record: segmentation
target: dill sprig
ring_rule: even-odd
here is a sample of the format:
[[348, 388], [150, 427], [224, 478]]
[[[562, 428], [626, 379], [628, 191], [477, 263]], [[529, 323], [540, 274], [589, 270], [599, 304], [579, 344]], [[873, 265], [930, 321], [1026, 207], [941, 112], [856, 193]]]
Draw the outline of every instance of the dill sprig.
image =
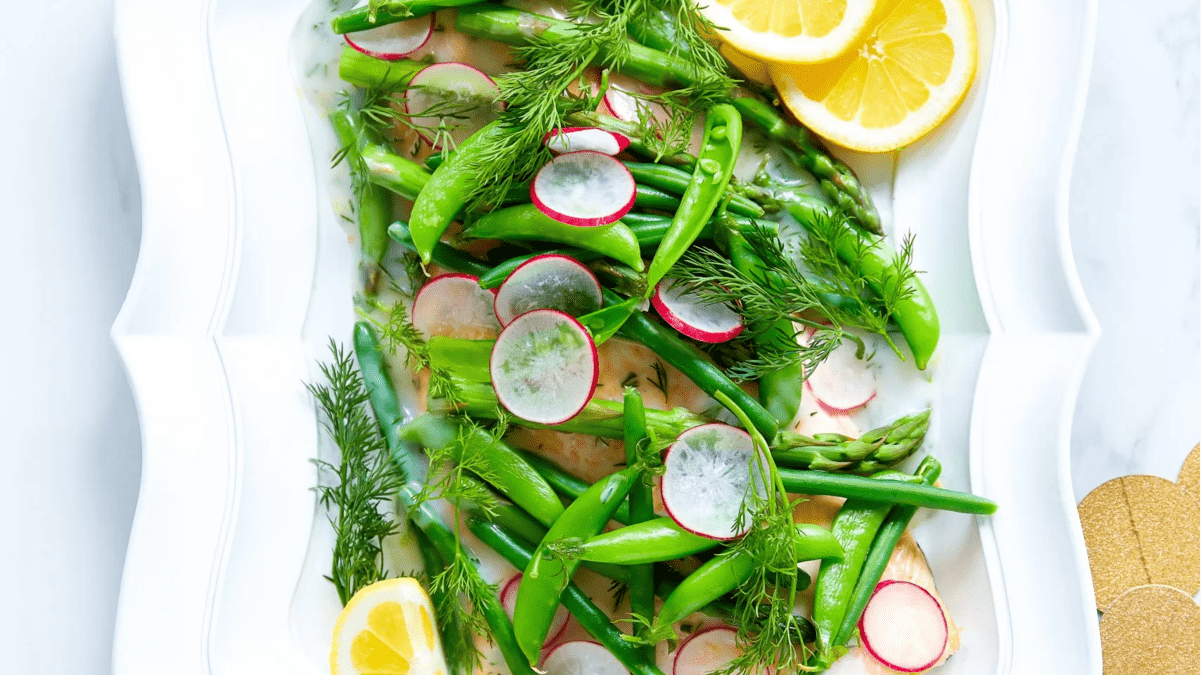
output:
[[463, 402], [461, 392], [450, 371], [433, 362], [430, 356], [428, 345], [421, 333], [414, 327], [409, 317], [407, 309], [403, 303], [397, 302], [387, 307], [375, 303], [374, 308], [386, 310], [387, 314], [386, 320], [382, 321], [367, 312], [360, 312], [360, 316], [371, 322], [380, 332], [385, 348], [392, 353], [403, 353], [405, 367], [413, 372], [429, 368], [429, 394], [432, 398], [443, 399], [453, 406]]
[[809, 654], [805, 647], [796, 643], [795, 637], [801, 633], [803, 619], [793, 613], [798, 589], [798, 572], [795, 548], [795, 528], [792, 515], [795, 504], [790, 501], [766, 441], [742, 410], [723, 393], [717, 392], [714, 397], [736, 416], [752, 438], [754, 450], [751, 461], [752, 480], [737, 517], [738, 529], [749, 528], [747, 534], [719, 555], [748, 555], [756, 562], [751, 575], [735, 592], [735, 603], [732, 623], [738, 628], [737, 641], [743, 652], [718, 671], [716, 675], [740, 675], [772, 671], [790, 673], [813, 669], [807, 665]]
[[429, 594], [440, 622], [454, 626], [450, 632], [442, 628], [443, 647], [451, 672], [466, 675], [477, 669], [483, 663], [483, 656], [478, 647], [476, 636], [491, 640], [491, 632], [485, 620], [476, 608], [482, 607], [485, 600], [496, 593], [496, 587], [484, 581], [469, 554], [462, 546], [458, 523], [456, 518], [455, 534], [456, 538], [456, 553], [446, 566], [429, 580]]
[[320, 407], [324, 426], [340, 451], [341, 457], [337, 464], [314, 459], [323, 474], [333, 476], [337, 482], [317, 485], [319, 501], [325, 509], [336, 536], [329, 579], [334, 585], [344, 605], [359, 589], [386, 578], [382, 553], [383, 539], [397, 531], [398, 525], [380, 510], [380, 506], [390, 499], [405, 480], [404, 472], [389, 457], [375, 421], [368, 411], [368, 396], [364, 382], [354, 363], [352, 355], [330, 340], [332, 362], [319, 364], [326, 383], [306, 385]]

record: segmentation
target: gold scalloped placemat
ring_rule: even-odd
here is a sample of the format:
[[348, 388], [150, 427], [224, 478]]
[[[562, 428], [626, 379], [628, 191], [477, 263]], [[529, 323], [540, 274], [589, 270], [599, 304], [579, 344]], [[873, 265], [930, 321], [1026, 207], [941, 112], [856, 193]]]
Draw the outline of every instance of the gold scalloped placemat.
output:
[[1177, 589], [1162, 585], [1144, 585], [1128, 590], [1113, 601], [1105, 610], [1100, 622], [1104, 675], [1198, 675], [1201, 671], [1201, 609], [1192, 597]]

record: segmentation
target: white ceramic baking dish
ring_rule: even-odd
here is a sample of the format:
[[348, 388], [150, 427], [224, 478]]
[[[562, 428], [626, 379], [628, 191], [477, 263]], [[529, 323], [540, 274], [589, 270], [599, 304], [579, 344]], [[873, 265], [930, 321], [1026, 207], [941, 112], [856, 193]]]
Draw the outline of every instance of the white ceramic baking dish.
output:
[[[142, 246], [135, 278], [113, 331], [139, 406], [144, 450], [141, 491], [123, 577], [114, 650], [115, 674], [328, 673], [328, 640], [337, 605], [323, 574], [332, 536], [312, 492], [319, 441], [311, 402], [304, 389], [330, 337], [345, 342], [352, 320], [353, 254], [330, 202], [327, 161], [334, 144], [320, 110], [304, 97], [292, 49], [310, 0], [117, 0], [116, 26], [123, 88], [141, 179], [144, 212]], [[893, 229], [918, 234], [917, 260], [943, 320], [934, 450], [945, 463], [944, 483], [995, 499], [1001, 510], [989, 520], [939, 514], [915, 527], [947, 603], [964, 630], [964, 646], [940, 673], [1100, 673], [1100, 651], [1088, 569], [1068, 471], [1069, 437], [1075, 394], [1098, 329], [1077, 282], [1068, 239], [1067, 190], [1091, 59], [1096, 0], [973, 0], [981, 41], [981, 70], [973, 90], [957, 114], [934, 134], [890, 158], [846, 157], [860, 172]]]

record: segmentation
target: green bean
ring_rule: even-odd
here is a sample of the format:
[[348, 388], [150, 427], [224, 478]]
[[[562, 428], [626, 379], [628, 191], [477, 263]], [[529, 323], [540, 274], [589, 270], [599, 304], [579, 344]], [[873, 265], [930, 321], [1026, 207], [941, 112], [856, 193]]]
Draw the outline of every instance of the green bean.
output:
[[499, 287], [513, 271], [529, 260], [536, 257], [550, 254], [567, 256], [582, 262], [588, 262], [602, 255], [596, 252], [582, 249], [565, 248], [533, 252], [511, 258], [499, 264], [487, 272], [479, 275], [479, 286], [483, 289], [490, 289]]
[[[434, 246], [431, 252], [431, 260], [438, 265], [459, 272], [470, 274], [477, 277], [487, 273], [493, 269], [490, 265], [439, 241]], [[396, 222], [390, 226], [388, 232], [392, 239], [411, 252], [417, 253], [416, 246], [413, 242], [407, 224], [403, 222]]]
[[[722, 370], [707, 360], [694, 348], [685, 342], [673, 331], [652, 320], [644, 313], [638, 312], [625, 322], [618, 334], [642, 344], [694, 382], [702, 391], [711, 396], [717, 391], [721, 391], [735, 403], [750, 419], [763, 436], [768, 439], [774, 438], [778, 428], [775, 418], [754, 399], [726, 376]], [[606, 290], [605, 295], [606, 304], [620, 302], [616, 295]]]
[[409, 0], [399, 5], [385, 5], [374, 10], [374, 16], [369, 6], [358, 7], [347, 11], [335, 17], [330, 22], [333, 33], [338, 34], [358, 32], [431, 14], [440, 9], [458, 7], [483, 1], [481, 0]]
[[[691, 174], [673, 166], [656, 163], [627, 162], [623, 162], [638, 183], [678, 197], [684, 195], [691, 180]], [[731, 197], [727, 210], [735, 215], [751, 218], [760, 218], [765, 213], [763, 208], [743, 195], [736, 193], [731, 185], [726, 189]], [[636, 200], [636, 205], [640, 206]]]
[[461, 211], [469, 197], [475, 189], [479, 178], [471, 168], [477, 156], [510, 132], [498, 122], [491, 122], [460, 144], [457, 150], [434, 173], [414, 202], [410, 220], [410, 232], [423, 264], [431, 262], [432, 249]]
[[433, 172], [444, 162], [449, 154], [449, 151], [439, 151], [429, 155], [423, 160], [422, 164], [428, 171]]
[[425, 414], [401, 426], [398, 432], [401, 439], [417, 443], [431, 450], [449, 449], [453, 454], [452, 459], [460, 463], [468, 452], [477, 461], [487, 466], [489, 482], [503, 494], [548, 527], [564, 512], [563, 506], [547, 481], [514, 450], [487, 431], [456, 419]]
[[[748, 579], [758, 563], [751, 554], [745, 551], [734, 551], [728, 554], [716, 556], [691, 573], [664, 601], [650, 631], [651, 635], [664, 636], [672, 624], [678, 622], [711, 602], [732, 591]], [[843, 555], [841, 546], [831, 532], [820, 526], [802, 523], [796, 525], [795, 553], [798, 561], [839, 558]]]
[[[900, 297], [895, 303], [896, 309], [893, 318], [912, 351], [917, 368], [924, 370], [936, 348], [940, 337], [940, 324], [933, 301], [921, 281], [912, 276], [905, 280], [902, 294], [896, 291], [900, 280], [892, 265], [897, 256], [883, 239], [862, 235], [843, 224], [849, 236], [838, 236], [836, 254], [846, 263], [856, 267], [867, 279], [873, 290], [882, 297]], [[798, 195], [796, 200], [786, 204], [787, 211], [805, 228], [812, 231], [818, 221], [830, 217], [830, 207], [816, 198]]]
[[407, 86], [412, 77], [422, 70], [427, 64], [405, 59], [393, 61], [382, 60], [362, 53], [346, 45], [342, 50], [339, 68], [339, 77], [349, 83], [359, 87], [380, 89], [391, 91], [402, 89]]
[[[398, 429], [401, 418], [400, 407], [378, 347], [378, 342], [369, 324], [359, 321], [355, 326], [352, 342], [361, 373], [367, 388], [369, 402], [393, 460], [400, 466], [406, 477], [406, 482], [397, 492], [398, 503], [409, 519], [425, 534], [445, 561], [460, 555], [458, 535], [444, 523], [432, 504], [419, 498], [426, 471], [424, 462], [415, 449], [400, 440]], [[490, 629], [491, 637], [514, 675], [535, 675], [517, 642], [512, 625], [496, 593], [485, 594], [482, 605], [476, 608]], [[473, 558], [464, 574], [475, 575], [477, 584], [484, 584], [477, 560]]]
[[[389, 241], [387, 231], [392, 215], [393, 206], [388, 194], [377, 186], [369, 184], [360, 187], [356, 192], [355, 213], [358, 225], [361, 253], [366, 279], [365, 290], [370, 296], [375, 293], [380, 273], [380, 265], [387, 250]], [[359, 114], [353, 111], [339, 109], [330, 114], [329, 118], [339, 142], [346, 152], [345, 161], [354, 167], [369, 145], [366, 132]]]
[[[636, 212], [632, 212], [625, 215], [622, 220], [635, 234], [640, 246], [645, 249], [656, 247], [661, 243], [666, 232], [670, 229], [672, 218], [668, 216]], [[758, 220], [736, 216], [730, 219], [743, 233], [759, 230], [774, 235], [778, 233], [779, 223], [768, 220]], [[713, 239], [716, 224], [719, 219], [716, 215], [706, 223], [698, 236], [699, 240]]]
[[[469, 225], [463, 232], [464, 237], [523, 241], [530, 240], [555, 242], [600, 253], [640, 271], [644, 268], [637, 240], [632, 232], [620, 221], [597, 227], [578, 227], [559, 222], [545, 215], [532, 203], [497, 210], [480, 217]], [[456, 164], [455, 160], [465, 149], [466, 143], [439, 171]]]
[[675, 212], [679, 207], [681, 202], [678, 197], [651, 186], [639, 183], [636, 186], [636, 192], [634, 206], [641, 209], [647, 209], [668, 212]]
[[[518, 450], [521, 455], [551, 486], [559, 495], [568, 500], [573, 501], [581, 496], [590, 487], [589, 483], [567, 472], [548, 460], [527, 451]], [[627, 525], [630, 521], [629, 508], [627, 504], [619, 505], [612, 519]]]
[[647, 285], [650, 290], [662, 279], [697, 238], [725, 195], [741, 145], [742, 133], [742, 121], [737, 111], [729, 104], [718, 104], [708, 109], [702, 148], [690, 182], [672, 222], [649, 267]]
[[790, 493], [825, 495], [874, 501], [892, 504], [900, 504], [979, 515], [990, 515], [996, 511], [996, 504], [990, 500], [970, 494], [924, 485], [880, 481], [860, 476], [780, 468], [779, 472], [785, 489]]
[[[632, 387], [626, 387], [623, 394], [624, 446], [627, 466], [639, 467], [639, 452], [649, 443], [644, 402], [638, 390]], [[655, 578], [653, 560], [631, 567], [632, 580], [629, 586], [630, 608], [631, 614], [649, 620], [653, 619], [655, 607]], [[628, 504], [632, 526], [639, 527], [655, 518], [652, 486], [648, 483], [649, 476], [640, 471], [629, 491]], [[647, 645], [643, 651], [647, 659], [654, 659], [654, 646]]]
[[[805, 370], [804, 363], [799, 360], [762, 375], [759, 380], [759, 400], [783, 427], [789, 426], [798, 413], [804, 388]], [[743, 274], [754, 279], [762, 279], [766, 273], [765, 266], [741, 232], [732, 227], [726, 227], [719, 231], [718, 244], [723, 243], [734, 267]], [[769, 326], [762, 326], [752, 322], [753, 342], [757, 349], [796, 349], [796, 331], [790, 319], [782, 319]]]
[[546, 555], [548, 544], [564, 537], [591, 536], [602, 529], [625, 499], [632, 484], [640, 477], [636, 469], [628, 468], [609, 476], [588, 489], [554, 521], [525, 570], [518, 588], [513, 619], [518, 643], [532, 665], [538, 661], [557, 607], [561, 589], [572, 577], [579, 562]]
[[[560, 596], [562, 603], [586, 631], [596, 639], [630, 670], [631, 675], [664, 675], [652, 662], [647, 659], [638, 645], [626, 639], [624, 635], [575, 583], [567, 583]], [[530, 547], [496, 524], [474, 518], [469, 521], [468, 527], [473, 534], [518, 569], [525, 569], [533, 559], [534, 554]]]
[[[901, 505], [891, 509], [879, 529], [869, 549], [849, 600], [842, 623], [833, 640], [834, 646], [841, 646], [847, 643], [884, 572], [898, 543], [916, 512], [917, 506]], [[924, 485], [933, 485], [941, 472], [941, 464], [933, 456], [926, 456], [916, 471]]]

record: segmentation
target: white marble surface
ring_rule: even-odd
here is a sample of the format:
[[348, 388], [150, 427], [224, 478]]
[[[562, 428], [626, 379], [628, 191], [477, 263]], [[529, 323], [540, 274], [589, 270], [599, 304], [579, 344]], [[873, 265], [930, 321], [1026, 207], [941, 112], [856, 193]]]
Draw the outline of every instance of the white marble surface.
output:
[[[107, 673], [121, 564], [135, 502], [140, 466], [136, 411], [107, 334], [131, 276], [138, 243], [139, 194], [113, 59], [110, 0], [56, 0], [13, 5], [0, 26], [5, 59], [0, 67], [0, 127], [6, 130], [7, 161], [0, 168], [0, 198], [8, 220], [0, 230], [0, 350], [9, 357], [0, 382], [0, 427], [7, 432], [0, 450], [10, 517], [0, 544], [0, 640], [7, 672], [41, 675]], [[1073, 470], [1078, 498], [1106, 479], [1130, 473], [1150, 473], [1174, 478], [1185, 453], [1201, 438], [1201, 300], [1199, 296], [1199, 162], [1198, 4], [1188, 0], [1102, 0], [1092, 87], [1072, 190], [1073, 243], [1087, 293], [1104, 331], [1079, 400], [1073, 447]], [[54, 25], [56, 41], [26, 27]]]

